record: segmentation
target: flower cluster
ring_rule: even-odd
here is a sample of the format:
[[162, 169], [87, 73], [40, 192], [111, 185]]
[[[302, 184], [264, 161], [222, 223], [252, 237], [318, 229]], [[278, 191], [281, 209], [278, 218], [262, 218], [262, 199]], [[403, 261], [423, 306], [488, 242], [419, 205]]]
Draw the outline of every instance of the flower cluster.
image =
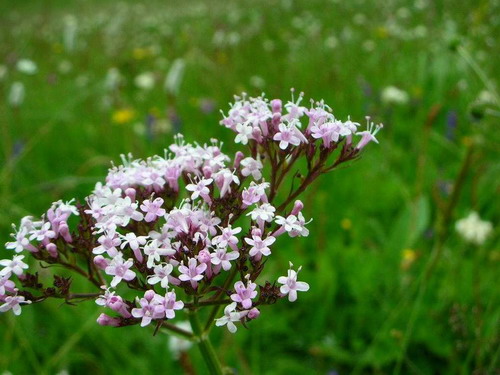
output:
[[[16, 255], [11, 259], [0, 260], [0, 311], [12, 310], [20, 315], [22, 304], [42, 301], [50, 297], [73, 301], [92, 297], [97, 304], [113, 311], [113, 315], [101, 314], [97, 320], [100, 325], [125, 326], [134, 324], [164, 326], [181, 310], [194, 311], [207, 306], [213, 309], [210, 318], [218, 326], [226, 325], [230, 332], [236, 332], [236, 323], [245, 323], [259, 317], [261, 308], [285, 297], [294, 303], [298, 293], [309, 290], [309, 284], [297, 280], [300, 269], [294, 271], [292, 263], [286, 275], [272, 281], [258, 282], [259, 277], [282, 236], [300, 237], [309, 235], [301, 201], [296, 199], [316, 178], [343, 163], [355, 159], [368, 142], [376, 140], [375, 135], [381, 127], [369, 124], [369, 130], [358, 132], [359, 123], [337, 120], [324, 102], [311, 102], [309, 109], [300, 105], [303, 95], [285, 104], [276, 99], [238, 97], [221, 123], [237, 133], [235, 141], [248, 146], [248, 154], [239, 151], [232, 159], [222, 151], [222, 144], [214, 139], [208, 144], [187, 143], [182, 135], [178, 135], [163, 157], [157, 156], [144, 160], [134, 160], [130, 155], [122, 158], [123, 164], [110, 169], [104, 184], [99, 182], [84, 204], [56, 202], [39, 221], [26, 217], [5, 247], [18, 253], [29, 252], [40, 262], [58, 264], [86, 277], [99, 291], [95, 293], [77, 294], [71, 292], [71, 279], [55, 275], [53, 286], [45, 287], [36, 273], [28, 273], [24, 255]], [[307, 168], [298, 184], [292, 184], [292, 189], [283, 187], [297, 160], [306, 159]], [[226, 305], [223, 316], [215, 319], [220, 305]], [[68, 221], [71, 217], [80, 222], [71, 230]], [[362, 136], [356, 145], [352, 144], [353, 136]]]
[[480, 245], [484, 244], [493, 231], [493, 226], [491, 222], [485, 221], [479, 217], [478, 213], [473, 211], [468, 216], [457, 221], [455, 225], [456, 230], [466, 241], [476, 245]]

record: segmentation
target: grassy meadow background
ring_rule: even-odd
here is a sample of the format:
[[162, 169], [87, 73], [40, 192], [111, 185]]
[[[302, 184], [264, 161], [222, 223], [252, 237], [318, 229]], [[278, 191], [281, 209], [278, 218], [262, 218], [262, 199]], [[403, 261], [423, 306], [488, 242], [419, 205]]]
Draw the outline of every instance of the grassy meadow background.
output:
[[[218, 125], [220, 108], [226, 111], [233, 95], [243, 92], [288, 100], [291, 86], [305, 92], [306, 98], [325, 99], [338, 117], [364, 122], [365, 114], [386, 125], [379, 135], [380, 145], [370, 144], [361, 159], [322, 178], [302, 196], [306, 217], [313, 217], [310, 237], [289, 242], [282, 238], [268, 269], [270, 278], [286, 269], [289, 259], [304, 266], [301, 276], [312, 288], [293, 304], [284, 301], [263, 309], [261, 317], [233, 336], [224, 329], [212, 330], [222, 360], [241, 374], [500, 374], [500, 244], [497, 224], [500, 218], [499, 107], [500, 1], [454, 1], [268, 0], [240, 1], [22, 1], [0, 0], [0, 235], [3, 242], [9, 241], [10, 225], [26, 215], [41, 215], [54, 200], [85, 197], [123, 152], [142, 158], [161, 152], [179, 131], [190, 141], [207, 142], [212, 136], [224, 140], [227, 154], [235, 153], [234, 134]], [[0, 315], [0, 374], [183, 374], [182, 366], [169, 352], [167, 335], [152, 336], [152, 330], [135, 327], [117, 330], [95, 324], [101, 309], [90, 301], [74, 307], [53, 300], [25, 308], [19, 319], [10, 314]], [[481, 247], [466, 243], [454, 229], [455, 222], [473, 210], [492, 223], [495, 231]], [[206, 373], [197, 350], [189, 350], [190, 362], [200, 374]], [[396, 103], [383, 94], [392, 85], [408, 95]], [[36, 63], [36, 71], [17, 69], [24, 58]], [[16, 103], [12, 87], [24, 86], [24, 99]], [[84, 280], [75, 280], [81, 292], [86, 292]], [[0, 258], [12, 256], [5, 249]]]

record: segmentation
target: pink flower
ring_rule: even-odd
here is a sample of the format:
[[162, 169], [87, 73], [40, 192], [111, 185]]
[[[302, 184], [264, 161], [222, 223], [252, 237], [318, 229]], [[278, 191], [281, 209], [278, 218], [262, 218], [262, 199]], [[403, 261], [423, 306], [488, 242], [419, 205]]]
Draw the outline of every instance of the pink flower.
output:
[[235, 301], [227, 306], [224, 310], [224, 316], [216, 320], [216, 326], [220, 326], [227, 325], [228, 330], [232, 333], [234, 333], [238, 330], [234, 322], [238, 321], [247, 314], [243, 312], [239, 312], [235, 311], [237, 304]]
[[215, 252], [211, 254], [211, 263], [219, 267], [215, 269], [216, 274], [220, 270], [220, 264], [224, 270], [224, 271], [228, 271], [231, 267], [231, 262], [239, 257], [239, 253], [236, 251], [234, 251], [227, 253], [227, 248], [222, 248], [220, 247], [215, 250]]
[[156, 220], [157, 218], [162, 216], [166, 213], [165, 209], [161, 208], [164, 202], [165, 201], [161, 198], [157, 198], [153, 201], [148, 200], [144, 200], [142, 205], [140, 207], [142, 211], [146, 213], [146, 215], [144, 219], [146, 222], [152, 222]]
[[17, 296], [7, 296], [5, 299], [4, 304], [0, 306], [0, 312], [5, 312], [11, 310], [12, 310], [14, 314], [18, 316], [19, 315], [21, 314], [21, 304], [31, 304], [31, 301], [25, 301], [25, 297], [23, 296], [19, 296], [15, 295]]
[[148, 284], [153, 285], [160, 283], [162, 288], [168, 288], [169, 283], [173, 278], [171, 274], [173, 270], [173, 264], [165, 264], [163, 265], [158, 265], [153, 268], [154, 275], [148, 276]]
[[255, 291], [257, 284], [251, 282], [247, 277], [247, 286], [245, 286], [243, 282], [239, 281], [234, 284], [235, 293], [230, 296], [231, 300], [235, 302], [241, 303], [242, 307], [245, 309], [249, 309], [252, 305], [252, 299], [257, 296], [257, 291]]
[[234, 183], [239, 186], [240, 182], [238, 177], [233, 172], [228, 169], [223, 169], [219, 171], [214, 175], [216, 185], [220, 190], [220, 197], [223, 198], [227, 192], [231, 191], [230, 184]]
[[[6, 243], [6, 248], [11, 249], [18, 253], [26, 249], [32, 251], [36, 250], [32, 244], [31, 246], [30, 241], [28, 238], [28, 229], [21, 225], [20, 229], [13, 234], [11, 234], [15, 241]], [[13, 226], [15, 231], [17, 229]]]
[[130, 259], [125, 262], [123, 259], [123, 255], [124, 254], [120, 253], [116, 256], [115, 256], [105, 270], [106, 274], [114, 276], [110, 285], [114, 288], [119, 284], [122, 280], [129, 281], [133, 280], [136, 276], [135, 272], [129, 269], [134, 265], [132, 259]]
[[11, 275], [10, 273], [4, 276], [0, 277], [0, 296], [5, 295], [7, 291], [8, 292], [14, 292], [15, 286], [14, 282], [13, 281], [9, 279]]
[[211, 184], [213, 180], [212, 178], [208, 179], [200, 179], [196, 184], [192, 183], [186, 186], [186, 190], [190, 191], [192, 192], [191, 197], [192, 200], [194, 200], [201, 196], [205, 202], [209, 203], [211, 202], [211, 198], [209, 197], [210, 189], [207, 187]]
[[8, 259], [6, 259], [0, 260], [0, 265], [5, 267], [0, 271], [0, 276], [4, 276], [9, 274], [12, 273], [18, 276], [22, 275], [24, 269], [28, 269], [30, 267], [29, 266], [21, 260], [25, 258], [25, 256], [23, 255], [16, 255], [18, 256], [14, 256], [12, 260]]
[[155, 262], [160, 262], [162, 256], [170, 256], [175, 254], [177, 252], [171, 248], [163, 248], [161, 242], [157, 240], [153, 240], [148, 243], [144, 248], [144, 254], [148, 256], [147, 265], [148, 268], [152, 268]]
[[109, 231], [99, 237], [98, 240], [100, 246], [94, 248], [92, 252], [95, 254], [101, 254], [105, 252], [111, 257], [117, 256], [118, 252], [117, 246], [120, 246], [121, 242], [120, 238], [117, 235], [115, 231]]
[[246, 243], [252, 246], [249, 252], [249, 255], [256, 258], [258, 260], [263, 256], [261, 255], [268, 256], [271, 254], [270, 246], [276, 241], [276, 238], [272, 236], [268, 236], [264, 241], [260, 236], [254, 235], [253, 234], [252, 239], [244, 238]]
[[185, 266], [183, 262], [181, 262], [181, 266], [179, 266], [179, 272], [182, 274], [178, 276], [181, 281], [190, 281], [193, 288], [196, 289], [197, 287], [197, 282], [203, 279], [203, 272], [207, 269], [207, 264], [203, 263], [202, 262], [199, 266], [195, 258], [190, 258], [188, 262], [188, 267]]
[[152, 290], [145, 291], [144, 297], [137, 301], [141, 307], [132, 309], [132, 316], [136, 318], [142, 318], [141, 323], [141, 327], [149, 325], [153, 319], [162, 319], [165, 315], [165, 305], [164, 298], [158, 295]]
[[110, 292], [109, 289], [106, 289], [105, 294], [96, 299], [96, 304], [102, 306], [106, 306], [119, 313], [125, 318], [129, 318], [131, 315], [128, 310], [127, 304], [123, 300], [121, 296], [115, 295], [115, 292]]
[[183, 309], [184, 305], [185, 304], [181, 301], [176, 301], [176, 295], [175, 291], [171, 291], [173, 292], [168, 292], [166, 293], [164, 301], [165, 315], [167, 319], [173, 319], [175, 316], [175, 311], [173, 310], [179, 310]]
[[297, 297], [297, 291], [309, 291], [309, 285], [304, 282], [297, 281], [297, 276], [300, 271], [302, 267], [298, 268], [297, 272], [292, 269], [293, 265], [290, 261], [290, 268], [286, 277], [282, 276], [278, 278], [278, 283], [283, 284], [280, 288], [280, 292], [285, 295], [287, 295], [290, 302], [296, 301]]
[[287, 126], [281, 122], [279, 125], [279, 132], [274, 135], [273, 140], [280, 141], [279, 145], [280, 149], [285, 150], [288, 146], [290, 144], [297, 146], [301, 143], [301, 139], [297, 135], [297, 129], [293, 125]]
[[378, 144], [378, 140], [374, 136], [383, 128], [383, 124], [375, 125], [374, 122], [370, 122], [370, 118], [368, 116], [367, 118], [367, 130], [365, 131], [356, 133], [356, 135], [360, 135], [363, 137], [362, 138], [359, 142], [356, 147], [356, 149], [360, 150], [365, 147], [368, 143], [372, 141]]
[[238, 239], [235, 235], [241, 232], [242, 228], [240, 226], [233, 229], [230, 225], [227, 227], [222, 229], [221, 235], [216, 236], [212, 238], [212, 244], [224, 248], [229, 245], [233, 250], [237, 251], [238, 249], [237, 247]]
[[257, 160], [250, 157], [247, 157], [241, 161], [241, 166], [243, 167], [241, 170], [241, 174], [246, 177], [250, 175], [255, 179], [253, 180], [260, 180], [262, 177], [261, 169], [263, 168], [263, 165], [261, 161], [257, 159]]
[[142, 262], [143, 258], [140, 247], [141, 245], [145, 245], [147, 240], [147, 236], [137, 236], [134, 232], [130, 232], [125, 235], [126, 236], [120, 236], [123, 241], [120, 246], [121, 249], [123, 249], [128, 245], [132, 250], [136, 259], [140, 262]]
[[235, 143], [240, 143], [244, 145], [246, 145], [247, 144], [249, 139], [252, 139], [252, 131], [253, 131], [252, 127], [244, 124], [238, 123], [235, 128], [236, 132], [238, 133], [235, 138]]

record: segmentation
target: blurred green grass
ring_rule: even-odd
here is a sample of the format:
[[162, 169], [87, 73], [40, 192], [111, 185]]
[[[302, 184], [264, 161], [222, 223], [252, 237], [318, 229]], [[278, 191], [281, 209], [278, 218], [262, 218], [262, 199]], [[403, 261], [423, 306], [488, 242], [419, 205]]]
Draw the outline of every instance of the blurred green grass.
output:
[[[466, 245], [453, 230], [453, 222], [473, 209], [493, 223], [498, 223], [499, 159], [498, 117], [471, 115], [471, 109], [481, 91], [498, 85], [499, 2], [403, 1], [379, 2], [357, 1], [285, 1], [224, 2], [197, 0], [182, 5], [171, 2], [26, 1], [19, 4], [0, 0], [0, 63], [7, 71], [0, 81], [0, 119], [2, 151], [0, 155], [0, 235], [7, 240], [11, 223], [28, 214], [39, 215], [55, 200], [86, 196], [97, 180], [103, 180], [110, 161], [119, 162], [119, 154], [131, 152], [138, 158], [161, 153], [178, 130], [190, 141], [204, 142], [214, 137], [224, 140], [227, 153], [236, 151], [232, 134], [217, 124], [233, 95], [242, 92], [287, 98], [291, 86], [316, 99], [324, 98], [340, 119], [349, 115], [361, 123], [366, 113], [385, 124], [379, 147], [371, 144], [362, 159], [323, 178], [303, 196], [308, 217], [314, 217], [310, 237], [292, 245], [283, 240], [270, 268], [277, 272], [290, 260], [305, 267], [301, 275], [312, 287], [296, 304], [281, 303], [264, 310], [261, 318], [233, 336], [221, 330], [213, 331], [224, 362], [245, 374], [394, 373], [401, 364], [402, 373], [419, 374], [493, 373], [499, 369], [500, 292], [497, 285], [500, 254], [498, 232], [481, 248]], [[98, 327], [94, 322], [100, 310], [90, 302], [74, 308], [53, 301], [24, 309], [22, 316], [0, 315], [0, 370], [15, 374], [54, 373], [65, 370], [72, 374], [183, 372], [168, 350], [166, 338], [136, 327], [119, 330]], [[439, 201], [447, 199], [470, 144], [474, 144], [474, 164], [468, 171], [439, 261], [422, 289], [417, 289], [437, 242], [435, 229]], [[178, 95], [166, 94], [162, 83], [173, 62], [181, 57], [186, 65]], [[381, 98], [384, 88], [394, 85], [410, 94], [408, 104], [386, 104]], [[17, 109], [9, 105], [9, 92], [14, 81], [25, 84], [25, 100]], [[143, 72], [152, 72], [156, 83], [150, 91], [137, 88], [133, 79]], [[16, 70], [16, 61], [25, 58], [35, 61], [39, 70], [31, 76]], [[110, 68], [117, 68], [123, 78], [114, 90], [106, 89], [106, 77]], [[488, 81], [482, 80], [459, 51], [469, 53]], [[71, 50], [65, 42], [71, 24], [76, 24], [75, 48]], [[196, 349], [190, 349], [193, 364], [203, 374], [203, 367]], [[133, 119], [116, 124], [116, 116], [126, 108]]]

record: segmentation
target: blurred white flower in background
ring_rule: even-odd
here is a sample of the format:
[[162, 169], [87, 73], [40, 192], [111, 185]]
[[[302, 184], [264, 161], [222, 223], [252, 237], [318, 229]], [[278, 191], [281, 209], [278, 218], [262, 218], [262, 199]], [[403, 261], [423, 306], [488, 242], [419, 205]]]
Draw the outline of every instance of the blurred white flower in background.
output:
[[0, 81], [4, 81], [3, 80], [7, 75], [8, 71], [6, 66], [4, 65], [0, 65]]
[[477, 212], [472, 211], [468, 216], [464, 218], [457, 221], [455, 227], [456, 231], [468, 242], [478, 245], [482, 245], [490, 235], [493, 229], [493, 226], [491, 222], [481, 220]]
[[67, 60], [62, 60], [58, 65], [58, 70], [61, 74], [65, 74], [69, 73], [72, 69], [72, 67], [73, 67], [71, 62]]
[[36, 63], [31, 60], [27, 59], [19, 59], [16, 65], [17, 70], [20, 72], [31, 75], [36, 73], [38, 70]]
[[9, 92], [8, 99], [9, 104], [13, 107], [18, 107], [23, 103], [25, 96], [25, 88], [23, 83], [21, 82], [14, 82], [11, 87]]
[[252, 76], [250, 79], [250, 84], [254, 87], [260, 89], [264, 88], [266, 83], [264, 79], [262, 77], [258, 76]]
[[474, 104], [479, 105], [495, 105], [497, 101], [496, 102], [496, 98], [494, 94], [487, 90], [482, 90], [479, 94], [475, 100]]
[[164, 85], [165, 91], [168, 93], [176, 96], [178, 94], [181, 83], [183, 78], [185, 67], [185, 62], [183, 58], [179, 58], [174, 60], [166, 77]]
[[104, 84], [106, 89], [110, 91], [116, 90], [120, 84], [122, 80], [122, 77], [119, 71], [116, 67], [111, 67], [108, 71], [106, 75]]
[[327, 37], [324, 43], [326, 48], [332, 49], [336, 48], [338, 45], [338, 40], [335, 36], [331, 35], [332, 36]]
[[[170, 351], [175, 359], [179, 359], [181, 353], [187, 351], [191, 348], [192, 344], [189, 340], [183, 339], [177, 336], [169, 335], [169, 339], [168, 344]], [[186, 331], [191, 332], [191, 327], [188, 321], [183, 321], [176, 324], [176, 326]]]
[[76, 44], [76, 37], [78, 26], [77, 20], [75, 16], [71, 15], [64, 16], [63, 42], [66, 50], [69, 51], [74, 51]]
[[398, 88], [394, 86], [389, 86], [384, 88], [381, 94], [381, 99], [384, 104], [390, 104], [403, 105], [409, 103], [409, 96], [407, 92]]
[[135, 86], [139, 88], [145, 90], [150, 90], [154, 87], [155, 83], [155, 78], [153, 73], [151, 72], [144, 72], [135, 77], [134, 82]]

